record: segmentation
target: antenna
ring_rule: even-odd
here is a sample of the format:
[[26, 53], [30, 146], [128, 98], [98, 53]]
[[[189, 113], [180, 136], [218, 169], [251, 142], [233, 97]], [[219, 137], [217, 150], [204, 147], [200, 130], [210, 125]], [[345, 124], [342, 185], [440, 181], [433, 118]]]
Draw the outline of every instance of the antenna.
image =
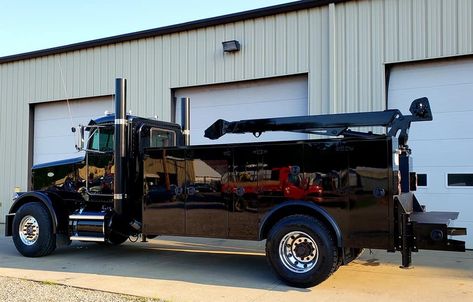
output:
[[74, 129], [74, 125], [72, 115], [69, 101], [69, 97], [63, 74], [62, 66], [60, 60], [59, 56], [57, 61], [60, 71], [61, 80], [64, 91], [66, 98], [66, 102], [68, 110], [70, 120], [71, 124], [71, 129]]

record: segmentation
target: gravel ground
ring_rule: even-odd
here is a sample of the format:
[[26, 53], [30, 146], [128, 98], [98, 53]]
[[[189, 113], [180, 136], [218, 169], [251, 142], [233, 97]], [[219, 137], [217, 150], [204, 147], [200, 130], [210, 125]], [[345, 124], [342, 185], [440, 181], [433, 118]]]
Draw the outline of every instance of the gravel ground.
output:
[[124, 302], [157, 302], [162, 300], [123, 295], [77, 288], [60, 285], [48, 282], [39, 282], [12, 278], [8, 278], [0, 276], [0, 301], [17, 302], [29, 302], [33, 301], [50, 302], [99, 302], [103, 301]]

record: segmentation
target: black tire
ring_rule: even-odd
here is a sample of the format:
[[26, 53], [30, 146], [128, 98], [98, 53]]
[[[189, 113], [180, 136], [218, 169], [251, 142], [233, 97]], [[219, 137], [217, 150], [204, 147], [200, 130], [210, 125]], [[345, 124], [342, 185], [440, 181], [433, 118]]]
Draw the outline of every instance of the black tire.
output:
[[352, 253], [351, 258], [345, 260], [345, 262], [343, 265], [343, 260], [342, 255], [339, 255], [335, 271], [334, 272], [338, 270], [340, 266], [345, 265], [347, 265], [361, 256], [364, 250], [364, 248], [351, 248], [350, 251]]
[[335, 271], [338, 260], [338, 252], [332, 236], [330, 232], [325, 225], [313, 217], [305, 215], [292, 215], [282, 219], [273, 226], [269, 233], [266, 244], [266, 255], [270, 265], [277, 276], [288, 285], [305, 288], [316, 285], [324, 281]]
[[337, 263], [335, 267], [334, 272], [336, 272], [343, 264], [343, 257], [339, 252], [339, 255], [337, 259]]
[[30, 202], [21, 206], [16, 213], [13, 220], [13, 240], [17, 249], [23, 256], [30, 257], [39, 257], [51, 254], [56, 249], [56, 236], [53, 232], [53, 226], [52, 219], [48, 210], [43, 204], [36, 202]]

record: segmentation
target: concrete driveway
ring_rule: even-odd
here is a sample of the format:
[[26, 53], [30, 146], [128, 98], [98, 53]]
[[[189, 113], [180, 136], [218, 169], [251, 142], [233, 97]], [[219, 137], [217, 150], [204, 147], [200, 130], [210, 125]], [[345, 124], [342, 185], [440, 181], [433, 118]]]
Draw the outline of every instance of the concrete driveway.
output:
[[273, 276], [264, 258], [264, 245], [259, 243], [229, 240], [190, 238], [164, 237], [144, 243], [127, 243], [117, 247], [107, 247], [92, 243], [74, 243], [68, 247], [59, 249], [52, 255], [40, 258], [25, 258], [18, 254], [10, 238], [0, 237], [0, 275], [61, 284], [91, 289], [178, 301], [365, 301], [473, 301], [473, 252], [461, 253], [432, 252], [426, 251], [414, 255], [415, 269], [399, 270], [400, 254], [389, 254], [383, 251], [366, 251], [359, 260], [341, 268], [323, 284], [309, 289], [299, 289], [286, 286]]

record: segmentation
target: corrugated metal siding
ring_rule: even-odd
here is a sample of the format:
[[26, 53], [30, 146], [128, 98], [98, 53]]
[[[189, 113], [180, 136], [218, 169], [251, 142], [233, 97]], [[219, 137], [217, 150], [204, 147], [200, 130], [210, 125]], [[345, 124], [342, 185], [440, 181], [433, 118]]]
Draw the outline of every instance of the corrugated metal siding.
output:
[[[27, 176], [29, 103], [107, 95], [113, 93], [114, 77], [128, 77], [129, 107], [135, 114], [149, 116], [156, 114], [167, 121], [171, 118], [171, 88], [211, 84], [303, 73], [309, 73], [309, 112], [318, 113], [384, 109], [385, 103], [385, 82], [384, 63], [435, 58], [473, 53], [473, 0], [374, 0], [370, 1], [354, 1], [275, 15], [166, 35], [0, 65], [0, 100], [2, 107], [0, 114], [0, 178], [0, 195], [3, 215], [10, 205], [9, 200], [15, 186], [26, 188]], [[221, 42], [233, 39], [240, 41], [242, 48], [239, 53], [223, 54]]]

